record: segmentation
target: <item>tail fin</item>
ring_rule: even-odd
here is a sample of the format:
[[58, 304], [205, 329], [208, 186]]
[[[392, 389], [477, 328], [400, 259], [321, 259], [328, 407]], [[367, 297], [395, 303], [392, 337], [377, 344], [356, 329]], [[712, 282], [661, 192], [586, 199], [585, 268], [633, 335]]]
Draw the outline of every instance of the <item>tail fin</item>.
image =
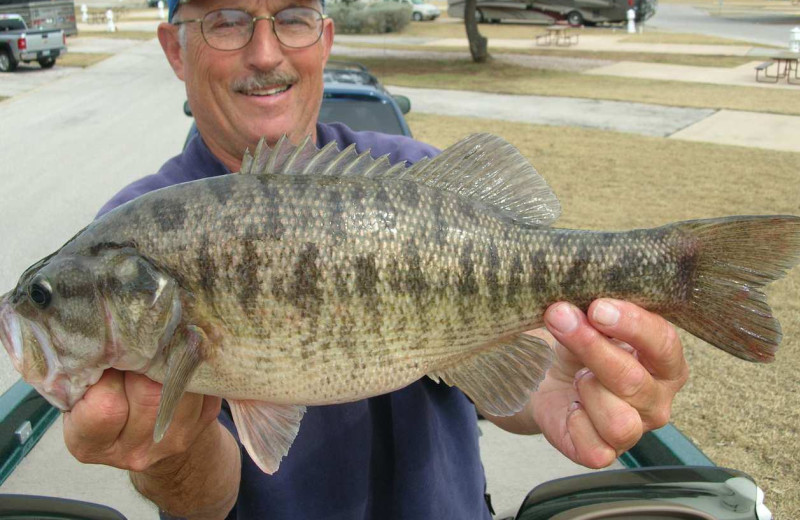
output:
[[782, 337], [780, 325], [774, 316], [761, 289], [769, 283], [784, 276], [786, 272], [800, 262], [800, 216], [753, 216], [749, 217], [732, 217], [679, 223], [675, 226], [693, 240], [695, 253], [686, 304], [665, 316], [677, 325], [698, 337], [742, 359], [759, 362], [772, 362]]

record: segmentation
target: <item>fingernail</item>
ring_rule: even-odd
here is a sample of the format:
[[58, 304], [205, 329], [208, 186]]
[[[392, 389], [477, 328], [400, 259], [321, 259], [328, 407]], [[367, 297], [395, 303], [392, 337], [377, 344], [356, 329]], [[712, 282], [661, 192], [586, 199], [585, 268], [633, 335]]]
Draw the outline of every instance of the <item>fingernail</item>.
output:
[[606, 326], [612, 326], [616, 325], [620, 317], [620, 313], [616, 306], [606, 301], [601, 301], [594, 307], [593, 318], [597, 323]]
[[548, 323], [557, 331], [563, 334], [569, 333], [575, 330], [578, 325], [578, 317], [576, 311], [570, 304], [562, 303], [555, 307], [548, 316]]
[[568, 413], [571, 413], [581, 408], [581, 403], [578, 401], [574, 401], [569, 405], [568, 409]]
[[578, 383], [580, 380], [591, 372], [589, 368], [585, 367], [575, 373], [573, 383], [574, 386], [577, 390]]

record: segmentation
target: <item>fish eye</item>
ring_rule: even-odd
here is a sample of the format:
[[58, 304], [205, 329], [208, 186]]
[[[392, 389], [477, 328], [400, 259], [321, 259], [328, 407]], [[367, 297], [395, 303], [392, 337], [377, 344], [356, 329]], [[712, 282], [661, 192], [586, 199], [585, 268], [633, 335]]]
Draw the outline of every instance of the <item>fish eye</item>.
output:
[[41, 309], [45, 309], [50, 303], [52, 299], [52, 291], [49, 282], [43, 279], [39, 279], [32, 282], [29, 287], [28, 294], [30, 299], [35, 305]]

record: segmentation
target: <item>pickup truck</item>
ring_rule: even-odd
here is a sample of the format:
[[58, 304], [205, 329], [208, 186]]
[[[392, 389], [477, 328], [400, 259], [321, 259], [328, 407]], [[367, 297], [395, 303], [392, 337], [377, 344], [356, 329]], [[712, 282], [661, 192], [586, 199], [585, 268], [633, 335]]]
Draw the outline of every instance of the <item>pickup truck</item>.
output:
[[9, 72], [15, 70], [20, 61], [25, 62], [36, 60], [42, 68], [51, 68], [55, 64], [56, 58], [67, 52], [65, 32], [60, 29], [28, 29], [22, 17], [15, 14], [0, 14], [0, 72]]

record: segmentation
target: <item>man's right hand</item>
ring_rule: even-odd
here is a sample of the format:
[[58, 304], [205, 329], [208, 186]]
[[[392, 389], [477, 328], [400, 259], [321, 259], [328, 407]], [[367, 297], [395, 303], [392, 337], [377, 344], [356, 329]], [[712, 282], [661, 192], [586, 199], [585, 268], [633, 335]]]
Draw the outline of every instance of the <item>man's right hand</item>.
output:
[[187, 393], [181, 399], [165, 437], [158, 443], [153, 442], [153, 432], [161, 394], [162, 385], [140, 374], [109, 369], [103, 375], [99, 381], [89, 389], [71, 411], [64, 414], [64, 437], [68, 450], [81, 462], [102, 464], [137, 472], [145, 472], [156, 464], [167, 459], [178, 460], [185, 456], [198, 439], [215, 421], [221, 406], [221, 398]]
[[68, 450], [81, 462], [109, 465], [130, 471], [131, 479], [137, 490], [161, 509], [175, 516], [196, 519], [223, 519], [237, 501], [241, 473], [241, 456], [240, 447], [228, 430], [217, 419], [221, 405], [221, 398], [187, 393], [182, 398], [164, 437], [158, 444], [152, 440], [162, 385], [142, 375], [109, 369], [72, 409], [64, 415], [64, 437]]

